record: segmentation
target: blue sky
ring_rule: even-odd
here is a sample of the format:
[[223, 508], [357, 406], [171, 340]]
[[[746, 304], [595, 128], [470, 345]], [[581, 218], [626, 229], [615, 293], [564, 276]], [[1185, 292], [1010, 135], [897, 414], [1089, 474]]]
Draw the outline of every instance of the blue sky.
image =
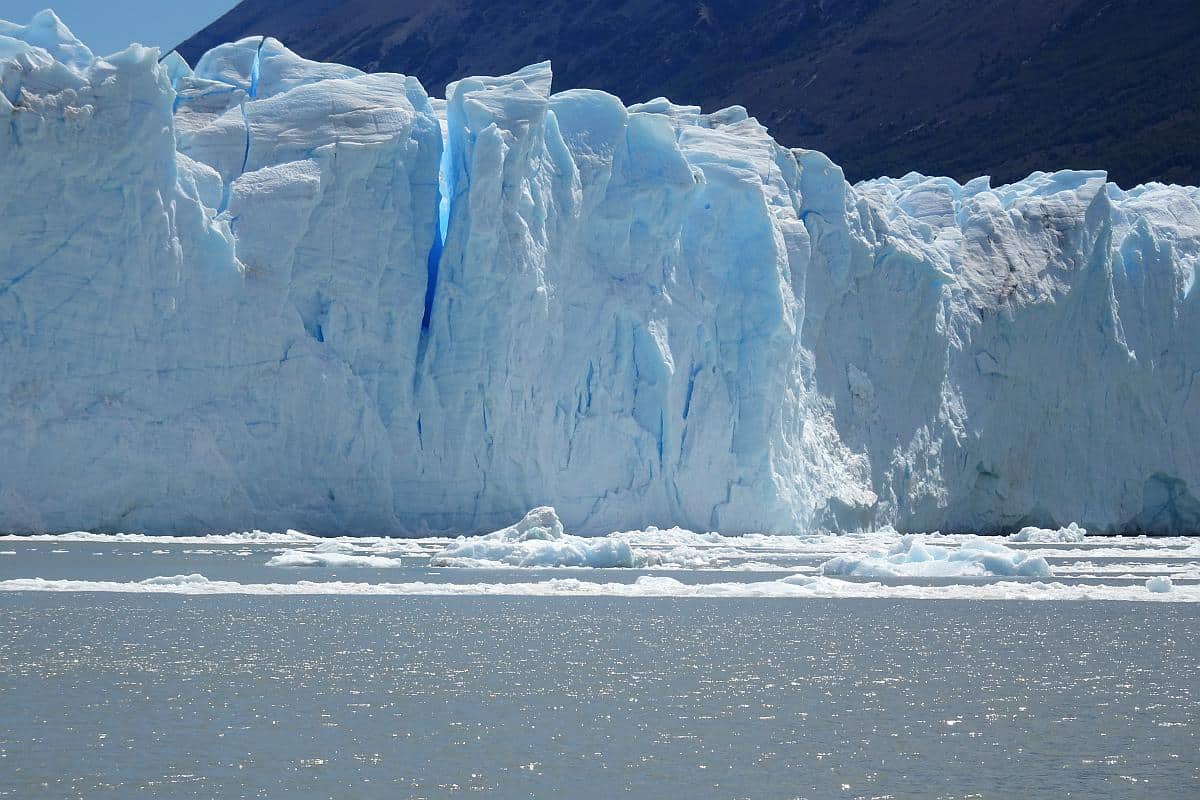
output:
[[96, 53], [103, 55], [118, 51], [132, 42], [169, 49], [235, 5], [238, 0], [189, 0], [185, 3], [174, 0], [0, 0], [0, 18], [25, 24], [38, 10], [51, 7], [73, 32]]

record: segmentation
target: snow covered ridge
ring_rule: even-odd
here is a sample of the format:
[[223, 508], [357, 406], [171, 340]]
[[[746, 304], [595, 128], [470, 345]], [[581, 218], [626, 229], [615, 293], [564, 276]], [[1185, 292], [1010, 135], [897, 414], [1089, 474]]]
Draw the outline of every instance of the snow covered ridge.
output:
[[628, 107], [601, 91], [552, 92], [549, 63], [504, 77], [463, 79], [432, 100], [414, 78], [304, 61], [274, 40], [253, 38], [213, 49], [195, 67], [138, 46], [98, 59], [49, 12], [26, 26], [0, 22], [0, 482], [0, 530], [201, 532], [259, 529], [383, 535], [495, 530], [550, 502], [569, 531], [584, 534], [658, 526], [737, 533], [868, 529], [1006, 532], [1076, 520], [1093, 532], [1185, 533], [1200, 530], [1200, 293], [1193, 290], [1200, 253], [1200, 190], [1152, 184], [1122, 191], [1097, 172], [1038, 173], [1005, 188], [912, 175], [851, 185], [823, 154], [782, 148], [738, 106], [708, 114], [661, 99]]

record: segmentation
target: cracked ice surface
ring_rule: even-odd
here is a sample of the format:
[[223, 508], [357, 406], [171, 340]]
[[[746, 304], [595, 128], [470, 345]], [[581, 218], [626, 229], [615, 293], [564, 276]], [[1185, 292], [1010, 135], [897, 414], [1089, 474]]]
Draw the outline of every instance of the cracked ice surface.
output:
[[260, 36], [216, 48], [195, 66], [138, 46], [98, 59], [49, 12], [26, 26], [0, 23], [0, 440], [0, 529], [18, 531], [115, 530], [189, 534], [252, 528], [362, 534], [474, 533], [502, 528], [531, 508], [552, 503], [573, 534], [677, 526], [728, 533], [871, 529], [1007, 532], [1078, 522], [1091, 531], [1179, 533], [1200, 529], [1200, 295], [1193, 290], [1200, 253], [1199, 190], [1153, 184], [1122, 191], [1098, 172], [1037, 173], [1009, 187], [912, 175], [847, 185], [839, 168], [820, 153], [782, 148], [739, 106], [709, 114], [660, 99], [629, 107], [601, 91], [552, 92], [550, 64], [451, 84], [446, 100], [430, 99], [415, 78], [311, 62]]

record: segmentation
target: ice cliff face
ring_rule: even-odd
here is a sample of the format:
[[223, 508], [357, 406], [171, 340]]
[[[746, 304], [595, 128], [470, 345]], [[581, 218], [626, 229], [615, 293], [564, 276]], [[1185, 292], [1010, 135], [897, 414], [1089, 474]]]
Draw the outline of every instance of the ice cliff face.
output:
[[737, 106], [712, 114], [660, 100], [629, 107], [601, 91], [550, 92], [550, 64], [450, 85], [446, 100], [430, 99], [414, 78], [304, 61], [272, 39], [248, 39], [212, 50], [195, 67], [138, 46], [98, 60], [49, 13], [22, 27], [0, 22], [0, 465], [0, 529], [197, 532], [251, 527], [376, 534], [499, 529], [535, 506], [553, 503], [569, 530], [588, 533], [656, 524], [736, 532], [872, 527], [988, 531], [1079, 521], [1096, 530], [1175, 532], [1200, 529], [1200, 293], [1192, 290], [1200, 254], [1200, 191], [1154, 184], [1123, 192], [1098, 173], [1039, 174], [1005, 188], [912, 175], [851, 185], [823, 154], [783, 149]]

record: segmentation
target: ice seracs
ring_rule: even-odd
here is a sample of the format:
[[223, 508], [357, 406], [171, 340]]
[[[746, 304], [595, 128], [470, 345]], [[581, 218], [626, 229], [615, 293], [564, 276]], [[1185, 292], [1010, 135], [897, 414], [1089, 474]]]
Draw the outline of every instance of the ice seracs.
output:
[[0, 464], [0, 529], [13, 531], [112, 530], [185, 533], [295, 527], [324, 534], [474, 533], [498, 529], [547, 502], [576, 535], [670, 525], [729, 533], [864, 529], [1006, 532], [1078, 522], [1094, 532], [1183, 532], [1200, 528], [1200, 294], [1193, 289], [1200, 252], [1200, 193], [1194, 188], [1152, 184], [1122, 191], [1098, 172], [1038, 173], [1010, 187], [913, 175], [850, 185], [822, 153], [783, 148], [740, 106], [709, 113], [662, 99], [630, 106], [600, 91], [553, 92], [550, 64], [452, 83], [444, 100], [430, 99], [415, 78], [305, 61], [268, 37], [219, 46], [194, 66], [139, 46], [97, 58], [48, 11], [26, 25], [0, 23], [0, 444], [9, 457]]

